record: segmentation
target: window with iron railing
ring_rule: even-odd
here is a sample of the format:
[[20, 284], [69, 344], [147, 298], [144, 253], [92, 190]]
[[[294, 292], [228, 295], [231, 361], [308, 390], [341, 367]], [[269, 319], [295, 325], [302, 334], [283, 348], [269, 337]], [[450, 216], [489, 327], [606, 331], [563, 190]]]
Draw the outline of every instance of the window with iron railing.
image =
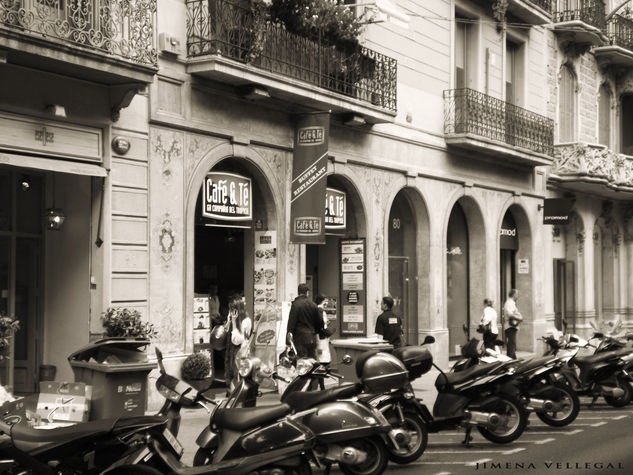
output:
[[603, 0], [555, 0], [553, 9], [554, 11], [552, 19], [554, 23], [574, 21], [580, 21], [597, 28], [603, 31], [606, 30], [606, 12]]
[[155, 67], [157, 63], [157, 51], [155, 45], [155, 28], [157, 0], [0, 0], [0, 28], [10, 28], [23, 33], [35, 35], [56, 42], [60, 42], [115, 56], [136, 63]]
[[500, 142], [530, 150], [537, 153], [552, 156], [553, 152], [553, 136], [554, 124], [552, 120], [546, 117], [472, 89], [444, 90], [445, 116], [444, 134], [449, 135], [468, 134]]
[[607, 36], [611, 44], [617, 46], [633, 51], [633, 20], [616, 14], [609, 21], [607, 25]]
[[259, 18], [239, 0], [187, 0], [187, 54], [189, 58], [210, 55], [217, 55], [261, 69], [295, 79], [366, 102], [392, 111], [396, 111], [397, 63], [395, 59], [361, 46], [348, 48], [342, 48], [330, 45], [319, 37], [307, 38], [287, 31], [282, 25]]

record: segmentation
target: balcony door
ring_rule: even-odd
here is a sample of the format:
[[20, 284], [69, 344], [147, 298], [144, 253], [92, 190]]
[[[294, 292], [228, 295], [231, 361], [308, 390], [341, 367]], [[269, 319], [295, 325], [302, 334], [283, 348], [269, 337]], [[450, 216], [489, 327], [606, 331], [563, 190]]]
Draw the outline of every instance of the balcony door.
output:
[[36, 391], [37, 369], [40, 361], [39, 330], [41, 319], [43, 297], [42, 292], [42, 210], [43, 180], [40, 175], [0, 169], [0, 315], [9, 316], [19, 321], [20, 327], [12, 339], [9, 357], [0, 361], [2, 379], [1, 384], [12, 387], [14, 393], [27, 393]]

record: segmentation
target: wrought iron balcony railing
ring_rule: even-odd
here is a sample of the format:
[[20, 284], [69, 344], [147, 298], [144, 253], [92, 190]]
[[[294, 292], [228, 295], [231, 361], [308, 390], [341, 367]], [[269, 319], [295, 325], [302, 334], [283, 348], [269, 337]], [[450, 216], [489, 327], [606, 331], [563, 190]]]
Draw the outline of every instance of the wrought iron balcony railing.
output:
[[606, 31], [606, 14], [603, 0], [555, 0], [553, 19], [554, 23], [574, 21], [580, 21], [597, 28], [602, 31]]
[[609, 20], [607, 27], [607, 36], [612, 45], [621, 47], [633, 51], [633, 20], [617, 14]]
[[155, 43], [155, 29], [157, 0], [0, 0], [0, 29], [6, 28], [17, 32], [36, 35], [51, 41], [57, 41], [115, 57], [142, 65], [157, 67], [158, 58]]
[[554, 0], [528, 0], [528, 3], [531, 3], [539, 7], [543, 10], [549, 13], [553, 12], [552, 11], [552, 4]]
[[189, 58], [210, 55], [218, 55], [351, 97], [396, 112], [396, 95], [397, 63], [394, 59], [364, 47], [352, 48], [344, 51], [326, 44], [318, 39], [305, 38], [286, 31], [281, 25], [257, 19], [250, 10], [227, 0], [187, 0], [187, 54]]
[[549, 156], [553, 156], [553, 138], [554, 124], [553, 120], [512, 104], [471, 89], [444, 90], [445, 116], [445, 124], [444, 131], [445, 135], [464, 134], [470, 134], [514, 146], [526, 149]]

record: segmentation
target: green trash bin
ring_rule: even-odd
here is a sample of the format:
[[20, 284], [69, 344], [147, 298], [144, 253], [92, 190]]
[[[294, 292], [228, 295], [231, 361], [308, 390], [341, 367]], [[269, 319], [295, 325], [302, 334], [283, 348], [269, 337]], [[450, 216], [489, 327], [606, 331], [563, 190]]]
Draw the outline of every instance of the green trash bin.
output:
[[103, 338], [86, 346], [71, 354], [68, 359], [73, 370], [76, 382], [82, 382], [92, 386], [92, 394], [90, 414], [90, 420], [94, 420], [124, 416], [126, 417], [141, 416], [145, 414], [147, 397], [147, 377], [150, 371], [157, 365], [148, 361], [145, 349], [150, 343], [146, 338]]
[[[391, 349], [394, 347], [383, 340], [372, 337], [366, 337], [362, 338], [354, 338], [330, 340], [333, 351], [332, 360], [332, 365], [336, 365], [337, 372], [345, 377], [339, 383], [357, 383], [359, 380], [356, 375], [355, 368], [356, 360], [362, 353], [372, 350], [382, 350]], [[345, 365], [340, 363], [345, 355], [349, 355], [352, 359], [351, 365]]]

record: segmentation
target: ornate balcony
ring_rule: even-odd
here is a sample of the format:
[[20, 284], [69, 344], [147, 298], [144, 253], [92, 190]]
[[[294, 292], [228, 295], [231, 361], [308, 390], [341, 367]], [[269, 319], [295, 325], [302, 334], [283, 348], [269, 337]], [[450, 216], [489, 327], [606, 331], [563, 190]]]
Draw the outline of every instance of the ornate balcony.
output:
[[607, 42], [606, 34], [606, 14], [603, 0], [553, 0], [554, 2], [552, 19], [554, 31], [565, 43], [585, 47], [602, 45]]
[[512, 14], [520, 20], [533, 25], [538, 25], [550, 23], [551, 21], [552, 4], [553, 0], [509, 0], [508, 5], [507, 12]]
[[137, 88], [151, 82], [157, 68], [157, 52], [155, 45], [156, 0], [0, 0], [0, 49], [7, 63], [60, 74], [118, 87], [112, 95], [127, 96], [131, 85]]
[[558, 183], [560, 187], [568, 190], [585, 192], [615, 199], [626, 199], [630, 200], [633, 196], [633, 157], [622, 154], [615, 153], [603, 145], [580, 143], [568, 143], [555, 145], [554, 160], [550, 180]]
[[397, 64], [396, 60], [364, 47], [343, 51], [316, 39], [305, 38], [289, 32], [280, 25], [256, 20], [249, 10], [227, 0], [187, 0], [187, 72], [235, 86], [264, 86], [275, 99], [316, 109], [330, 108], [334, 112], [362, 115], [368, 123], [392, 122], [396, 112], [396, 92]]
[[551, 164], [553, 152], [553, 134], [554, 124], [551, 119], [471, 89], [444, 90], [445, 119], [444, 124], [445, 139], [448, 145], [476, 151], [486, 155], [497, 155], [517, 162], [534, 166]]
[[607, 36], [609, 41], [609, 45], [595, 48], [593, 52], [598, 61], [602, 64], [608, 64], [629, 67], [633, 67], [633, 20], [617, 14], [609, 20], [607, 26]]

